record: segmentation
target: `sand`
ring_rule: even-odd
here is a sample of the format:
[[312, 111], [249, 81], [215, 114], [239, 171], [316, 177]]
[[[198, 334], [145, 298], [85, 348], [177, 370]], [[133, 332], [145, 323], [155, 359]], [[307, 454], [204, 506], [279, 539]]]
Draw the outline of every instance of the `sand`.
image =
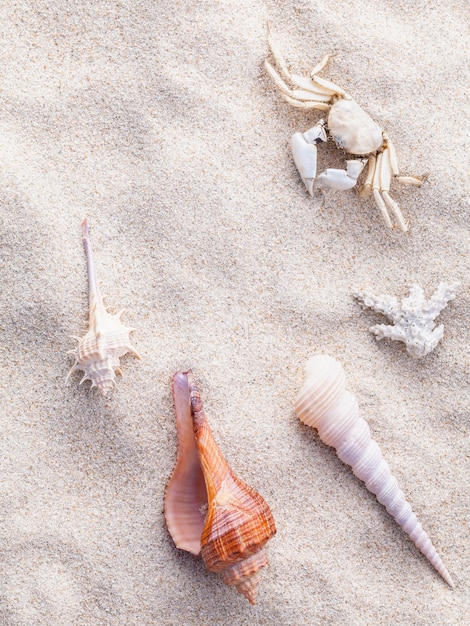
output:
[[[468, 395], [469, 370], [468, 129], [468, 7], [466, 2], [330, 2], [231, 1], [4, 1], [0, 9], [1, 126], [0, 139], [1, 248], [0, 345], [0, 621], [3, 626], [244, 625], [426, 626], [470, 624], [469, 492], [470, 478]], [[235, 472], [259, 491], [270, 504], [277, 523], [255, 608], [206, 569], [198, 558], [176, 550], [166, 529], [162, 509], [163, 490], [176, 457], [176, 432], [170, 385], [172, 373], [191, 367], [199, 382], [214, 435]], [[273, 35], [293, 71], [306, 75], [327, 51], [337, 54], [322, 75], [341, 85], [385, 128], [395, 143], [402, 172], [431, 175], [420, 189], [393, 184], [393, 193], [410, 225], [409, 233], [386, 229], [374, 201], [360, 199], [354, 191], [324, 193], [322, 204], [309, 198], [292, 161], [289, 140], [294, 131], [309, 129], [322, 114], [297, 110], [285, 103], [265, 71], [267, 15]], [[384, 509], [315, 433], [298, 421], [292, 408], [308, 357], [327, 353], [343, 362], [349, 384], [395, 476], [456, 582], [451, 590]], [[122, 320], [136, 328], [132, 336], [142, 362], [129, 355], [122, 360], [123, 377], [115, 391], [103, 399], [75, 374], [67, 387], [64, 382], [74, 358], [67, 354], [87, 328], [87, 276], [79, 223], [88, 215], [101, 285], [111, 311], [126, 309]], [[368, 326], [385, 321], [379, 314], [362, 311], [351, 295], [358, 288], [405, 297], [410, 283], [418, 282], [430, 296], [440, 282], [462, 282], [456, 298], [440, 315], [446, 334], [435, 352], [414, 361], [400, 342], [376, 341]], [[341, 167], [344, 156], [331, 144], [320, 146], [321, 167]]]

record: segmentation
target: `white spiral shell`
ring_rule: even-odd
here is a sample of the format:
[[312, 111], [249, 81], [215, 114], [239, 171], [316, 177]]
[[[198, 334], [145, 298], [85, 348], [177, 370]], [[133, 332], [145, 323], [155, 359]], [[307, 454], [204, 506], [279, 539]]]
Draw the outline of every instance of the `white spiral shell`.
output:
[[317, 430], [322, 441], [328, 445], [335, 447], [338, 456], [345, 463], [351, 466], [355, 475], [364, 482], [368, 490], [375, 494], [379, 502], [385, 506], [387, 510], [408, 535], [423, 554], [451, 587], [455, 586], [449, 573], [392, 475], [389, 466], [383, 458], [379, 446], [371, 437], [368, 423], [359, 416], [359, 408], [355, 397], [345, 389], [345, 375], [341, 364], [333, 358], [325, 355], [316, 355], [309, 360], [306, 366], [306, 380], [295, 401], [295, 410], [300, 420]]
[[137, 358], [141, 358], [131, 344], [129, 335], [134, 329], [123, 325], [120, 319], [123, 311], [113, 315], [106, 310], [99, 288], [96, 270], [90, 238], [87, 219], [85, 218], [82, 224], [82, 234], [84, 247], [87, 259], [87, 265], [89, 281], [89, 330], [83, 338], [75, 337], [79, 342], [77, 348], [71, 351], [75, 356], [75, 362], [68, 375], [67, 380], [76, 370], [82, 370], [84, 374], [80, 384], [87, 380], [91, 381], [92, 387], [96, 387], [101, 395], [106, 395], [116, 384], [116, 374], [121, 374], [119, 359], [129, 351]]

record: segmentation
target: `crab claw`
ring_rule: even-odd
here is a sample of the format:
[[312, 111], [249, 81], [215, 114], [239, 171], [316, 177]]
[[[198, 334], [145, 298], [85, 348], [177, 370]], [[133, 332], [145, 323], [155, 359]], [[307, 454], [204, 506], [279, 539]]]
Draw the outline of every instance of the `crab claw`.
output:
[[316, 176], [317, 166], [317, 149], [316, 144], [328, 141], [325, 126], [326, 124], [324, 120], [320, 120], [316, 125], [304, 133], [296, 132], [291, 139], [291, 143], [293, 158], [300, 175], [310, 195], [313, 195], [314, 184]]
[[355, 159], [346, 161], [347, 166], [346, 170], [329, 168], [324, 171], [315, 179], [313, 187], [315, 189], [324, 189], [345, 190], [353, 188], [357, 184], [357, 179], [361, 173], [368, 159]]

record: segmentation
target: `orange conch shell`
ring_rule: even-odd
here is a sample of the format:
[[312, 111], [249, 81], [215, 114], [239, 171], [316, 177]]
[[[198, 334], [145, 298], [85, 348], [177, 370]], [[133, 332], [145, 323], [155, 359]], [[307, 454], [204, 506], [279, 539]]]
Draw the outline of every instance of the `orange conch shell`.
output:
[[86, 335], [81, 339], [77, 337], [79, 343], [76, 350], [70, 351], [75, 354], [76, 360], [67, 377], [77, 370], [85, 371], [80, 384], [86, 380], [90, 380], [93, 387], [97, 387], [100, 394], [104, 395], [115, 386], [116, 374], [121, 374], [119, 359], [128, 352], [140, 359], [139, 355], [131, 345], [129, 335], [133, 328], [125, 327], [120, 320], [123, 310], [114, 315], [107, 312], [99, 289], [90, 238], [87, 219], [82, 222], [82, 230], [83, 242], [87, 259], [87, 265], [89, 281], [89, 329]]
[[[254, 605], [260, 578], [259, 570], [268, 563], [264, 547], [267, 542], [276, 532], [273, 516], [265, 500], [251, 487], [236, 477], [227, 463], [214, 439], [204, 412], [199, 392], [190, 372], [179, 372], [173, 376], [173, 388], [178, 434], [178, 449], [177, 462], [166, 488], [164, 506], [165, 517], [169, 531], [177, 547], [196, 554], [200, 553], [208, 570], [221, 574], [226, 585], [233, 586]], [[204, 521], [201, 512], [207, 507], [207, 514]]]

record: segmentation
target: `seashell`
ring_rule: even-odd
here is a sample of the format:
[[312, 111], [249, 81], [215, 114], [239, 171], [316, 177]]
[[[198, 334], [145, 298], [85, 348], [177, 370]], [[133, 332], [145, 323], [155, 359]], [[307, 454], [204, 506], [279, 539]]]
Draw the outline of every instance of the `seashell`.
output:
[[369, 426], [365, 420], [359, 416], [359, 408], [355, 397], [345, 389], [345, 375], [341, 364], [333, 358], [325, 355], [316, 355], [309, 360], [306, 367], [306, 380], [295, 401], [295, 410], [299, 419], [309, 426], [318, 429], [319, 436], [325, 444], [335, 447], [338, 456], [345, 463], [351, 466], [354, 473], [386, 508], [423, 554], [451, 587], [455, 586], [449, 573], [399, 487], [380, 451], [376, 442], [371, 438]]
[[[210, 571], [221, 574], [224, 583], [235, 588], [248, 599], [251, 604], [255, 604], [260, 577], [260, 571], [268, 562], [264, 546], [276, 531], [273, 516], [265, 500], [251, 487], [238, 478], [228, 465], [212, 435], [192, 373], [188, 371], [175, 373], [172, 381], [178, 436], [177, 462], [166, 487], [164, 501], [164, 512], [167, 525], [176, 547], [196, 555], [200, 553], [206, 566]], [[205, 520], [202, 514], [206, 511]]]
[[80, 384], [87, 380], [92, 382], [91, 388], [96, 387], [103, 396], [116, 385], [116, 374], [122, 375], [119, 365], [119, 359], [129, 351], [137, 358], [142, 358], [131, 345], [129, 334], [135, 329], [125, 327], [120, 320], [123, 310], [114, 315], [107, 312], [99, 288], [89, 232], [87, 218], [82, 223], [82, 235], [86, 256], [89, 281], [89, 330], [83, 338], [74, 337], [79, 341], [78, 347], [70, 352], [75, 354], [76, 360], [67, 377], [67, 381], [72, 373], [79, 369], [85, 372]]

